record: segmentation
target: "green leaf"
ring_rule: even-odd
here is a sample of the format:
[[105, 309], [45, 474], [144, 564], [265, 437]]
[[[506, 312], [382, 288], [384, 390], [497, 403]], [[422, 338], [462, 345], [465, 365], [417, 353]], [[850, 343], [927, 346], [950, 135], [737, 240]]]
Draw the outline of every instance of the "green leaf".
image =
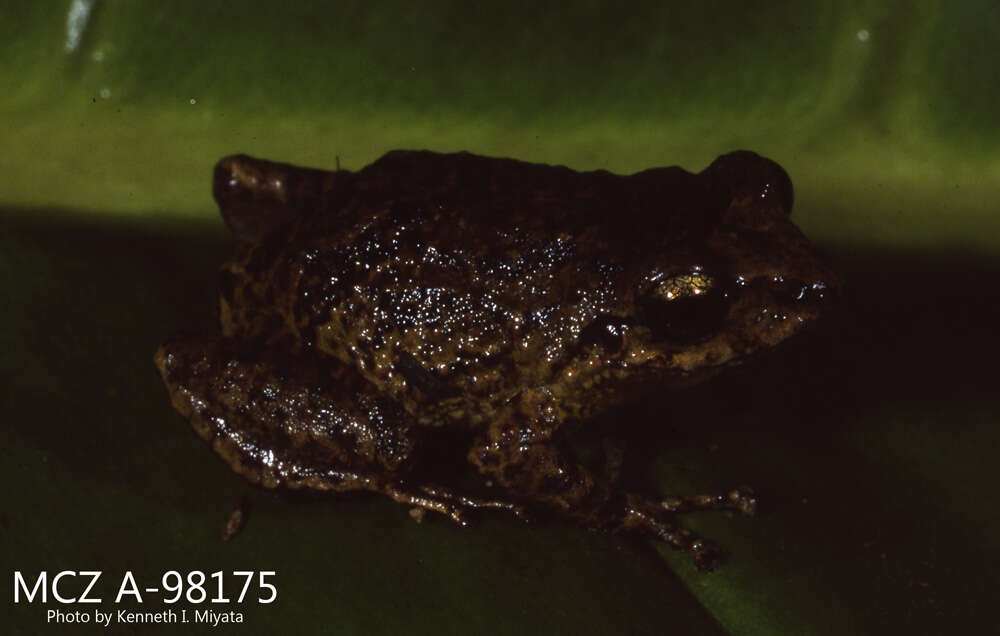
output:
[[[0, 119], [0, 220], [0, 274], [7, 302], [1, 319], [0, 560], [12, 571], [103, 570], [100, 608], [108, 611], [125, 570], [150, 587], [168, 570], [275, 570], [279, 597], [273, 605], [246, 604], [244, 631], [350, 633], [577, 633], [786, 634], [981, 633], [989, 630], [1000, 563], [996, 390], [998, 290], [999, 83], [989, 54], [1000, 16], [990, 3], [912, 7], [872, 2], [833, 6], [786, 3], [762, 9], [737, 2], [542, 5], [342, 2], [326, 4], [84, 1], [58, 3], [6, 2], [0, 9]], [[809, 237], [827, 248], [847, 284], [843, 312], [821, 330], [708, 384], [614, 415], [631, 437], [626, 479], [676, 495], [752, 484], [763, 502], [759, 519], [700, 513], [684, 519], [691, 528], [726, 547], [732, 559], [714, 574], [695, 573], [687, 556], [648, 542], [593, 533], [558, 523], [523, 524], [487, 515], [468, 531], [431, 516], [418, 526], [402, 507], [374, 498], [309, 498], [257, 490], [230, 473], [172, 410], [150, 360], [158, 343], [172, 330], [214, 328], [215, 271], [231, 250], [208, 191], [211, 167], [220, 156], [241, 152], [307, 165], [356, 169], [397, 146], [465, 151], [623, 172], [676, 163], [697, 171], [722, 152], [745, 146], [779, 160], [796, 182], [796, 221]], [[13, 633], [49, 632], [45, 605], [6, 604], [3, 619]], [[220, 541], [221, 527], [240, 502], [249, 502], [249, 524], [232, 542]], [[69, 12], [89, 6], [76, 39], [70, 37]], [[165, 609], [158, 596], [132, 610]], [[149, 625], [118, 626], [145, 634]]]

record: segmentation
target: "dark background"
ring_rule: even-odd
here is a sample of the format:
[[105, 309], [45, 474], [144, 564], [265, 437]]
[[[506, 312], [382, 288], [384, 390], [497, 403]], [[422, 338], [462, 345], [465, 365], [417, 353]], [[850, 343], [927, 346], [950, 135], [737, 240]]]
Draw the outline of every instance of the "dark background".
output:
[[[122, 2], [6, 2], [0, 10], [0, 148], [0, 273], [6, 300], [0, 332], [3, 416], [0, 436], [0, 561], [7, 570], [0, 616], [14, 633], [45, 632], [44, 606], [12, 606], [12, 571], [103, 569], [107, 601], [125, 569], [151, 584], [166, 570], [276, 569], [279, 601], [269, 606], [247, 605], [245, 631], [325, 631], [335, 633], [683, 633], [708, 634], [979, 633], [990, 630], [1000, 563], [996, 373], [1000, 311], [997, 217], [1000, 78], [993, 60], [1000, 15], [992, 3], [768, 3], [635, 4], [624, 10], [608, 4], [334, 3], [306, 10], [291, 3]], [[320, 167], [358, 168], [394, 147], [458, 150], [624, 172], [673, 163], [698, 171], [719, 153], [745, 146], [785, 165], [796, 184], [796, 222], [825, 250], [848, 285], [845, 306], [826, 326], [713, 382], [616, 415], [637, 439], [627, 457], [631, 477], [671, 493], [711, 491], [749, 482], [761, 493], [762, 515], [756, 519], [694, 514], [686, 523], [730, 549], [730, 563], [711, 575], [696, 574], [687, 557], [658, 545], [543, 522], [528, 526], [489, 516], [467, 531], [430, 516], [417, 526], [403, 507], [375, 498], [321, 499], [260, 492], [229, 472], [171, 408], [150, 360], [159, 340], [177, 328], [211, 328], [217, 266], [232, 250], [210, 197], [209, 172], [217, 158], [237, 151]], [[220, 542], [220, 527], [241, 500], [249, 502], [250, 524], [233, 542]]]

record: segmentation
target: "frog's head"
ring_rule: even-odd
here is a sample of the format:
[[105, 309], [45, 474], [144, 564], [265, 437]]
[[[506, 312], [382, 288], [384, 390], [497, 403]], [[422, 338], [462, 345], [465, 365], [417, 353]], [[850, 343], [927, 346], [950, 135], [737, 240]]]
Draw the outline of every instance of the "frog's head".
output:
[[628, 365], [676, 378], [697, 378], [723, 366], [737, 363], [758, 351], [770, 349], [817, 320], [829, 308], [839, 289], [838, 279], [799, 230], [788, 220], [794, 194], [788, 174], [776, 163], [745, 150], [721, 156], [696, 178], [709, 189], [710, 208], [689, 212], [692, 221], [674, 219], [673, 223], [689, 228], [680, 244], [672, 234], [664, 237], [650, 260], [643, 264], [632, 305], [633, 313], [622, 342], [621, 360]]

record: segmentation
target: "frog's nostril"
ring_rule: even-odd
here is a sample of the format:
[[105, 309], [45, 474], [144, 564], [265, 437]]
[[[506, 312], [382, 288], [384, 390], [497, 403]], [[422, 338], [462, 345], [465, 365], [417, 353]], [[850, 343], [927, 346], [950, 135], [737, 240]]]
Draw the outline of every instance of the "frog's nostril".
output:
[[802, 295], [803, 302], [808, 302], [815, 306], [827, 306], [836, 302], [839, 294], [839, 290], [837, 286], [831, 285], [823, 281], [813, 281], [803, 290]]
[[828, 306], [835, 301], [837, 288], [821, 280], [779, 279], [773, 280], [772, 293], [777, 301], [785, 305], [803, 308], [820, 308]]

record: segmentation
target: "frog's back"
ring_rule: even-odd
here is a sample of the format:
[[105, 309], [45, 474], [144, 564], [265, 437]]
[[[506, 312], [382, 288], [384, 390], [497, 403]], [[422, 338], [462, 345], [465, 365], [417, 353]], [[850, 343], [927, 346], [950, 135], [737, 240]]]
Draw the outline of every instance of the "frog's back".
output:
[[627, 176], [613, 174], [604, 170], [577, 172], [566, 167], [531, 163], [512, 159], [483, 157], [466, 152], [444, 154], [427, 151], [392, 151], [354, 175], [349, 197], [341, 197], [334, 207], [346, 204], [348, 209], [324, 214], [334, 224], [339, 215], [344, 222], [357, 221], [359, 215], [380, 207], [390, 214], [398, 214], [405, 208], [424, 208], [423, 222], [445, 222], [476, 221], [480, 233], [508, 230], [543, 231], [581, 236], [588, 229], [609, 236], [636, 239], [635, 222], [652, 230], [699, 222], [704, 216], [707, 189], [699, 177], [678, 167], [658, 168]]
[[244, 311], [230, 323], [237, 332], [247, 324], [252, 332], [289, 339], [295, 347], [314, 349], [354, 365], [370, 380], [397, 397], [418, 388], [423, 400], [438, 401], [446, 394], [504, 396], [507, 388], [543, 383], [577, 343], [582, 329], [602, 315], [626, 313], [642, 256], [663, 249], [665, 236], [686, 250], [711, 222], [710, 199], [702, 179], [679, 168], [660, 168], [625, 177], [602, 171], [579, 173], [567, 168], [476, 156], [468, 153], [440, 154], [423, 151], [393, 151], [357, 173], [344, 175], [319, 204], [251, 250], [230, 268], [237, 275], [257, 282], [236, 286], [245, 296], [227, 303]]
[[[638, 255], [666, 249], [690, 249], [714, 224], [722, 205], [712, 197], [704, 180], [678, 167], [659, 168], [624, 177], [604, 171], [579, 172], [563, 167], [484, 157], [465, 152], [446, 154], [423, 151], [392, 151], [356, 174], [312, 214], [303, 215], [290, 238], [303, 253], [334, 250], [352, 256], [342, 262], [345, 268], [392, 273], [395, 285], [412, 276], [415, 280], [440, 279], [441, 286], [467, 287], [475, 281], [488, 285], [512, 276], [531, 283], [540, 293], [536, 299], [519, 292], [520, 301], [551, 301], [553, 267], [572, 253], [574, 264], [623, 266]], [[336, 271], [340, 263], [325, 263], [322, 267]], [[456, 262], [450, 268], [445, 263], [449, 258]], [[453, 271], [433, 273], [434, 268]]]

